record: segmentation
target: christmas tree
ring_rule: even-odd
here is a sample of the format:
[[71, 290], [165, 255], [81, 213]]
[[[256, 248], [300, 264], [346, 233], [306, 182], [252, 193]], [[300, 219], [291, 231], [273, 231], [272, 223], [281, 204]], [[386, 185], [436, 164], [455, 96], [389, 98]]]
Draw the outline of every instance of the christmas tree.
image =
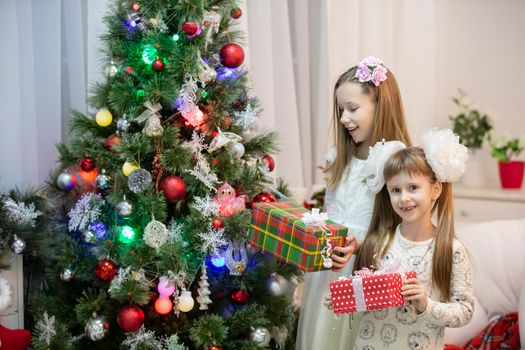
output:
[[50, 238], [54, 247], [38, 253], [38, 266], [25, 276], [32, 280], [28, 305], [28, 321], [33, 323], [34, 349], [218, 349], [293, 348], [295, 316], [291, 301], [292, 279], [299, 271], [261, 253], [246, 242], [253, 202], [272, 201], [289, 194], [285, 185], [273, 177], [276, 136], [274, 132], [256, 133], [256, 119], [262, 107], [257, 99], [249, 94], [247, 73], [242, 64], [244, 57], [241, 33], [232, 27], [242, 14], [234, 0], [149, 0], [139, 1], [113, 0], [105, 20], [107, 31], [101, 38], [104, 45], [106, 80], [94, 84], [90, 100], [93, 116], [72, 112], [70, 137], [67, 143], [59, 145], [60, 167], [52, 174], [47, 195], [52, 206]]

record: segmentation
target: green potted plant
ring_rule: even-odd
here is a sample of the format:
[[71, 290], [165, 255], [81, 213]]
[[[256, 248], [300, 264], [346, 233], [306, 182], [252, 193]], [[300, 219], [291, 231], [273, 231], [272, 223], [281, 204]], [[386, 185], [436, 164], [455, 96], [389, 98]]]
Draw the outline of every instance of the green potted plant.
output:
[[458, 113], [450, 118], [453, 124], [453, 132], [458, 135], [462, 144], [469, 148], [469, 150], [474, 151], [481, 149], [486, 135], [492, 128], [492, 123], [490, 117], [486, 114], [479, 112], [466, 98], [466, 93], [459, 89], [460, 96], [452, 99], [458, 108]]
[[521, 160], [515, 160], [525, 148], [525, 134], [524, 134], [517, 138], [511, 138], [508, 133], [497, 134], [489, 131], [485, 140], [486, 145], [490, 150], [491, 156], [498, 160], [498, 164], [501, 186], [504, 188], [521, 188], [524, 174], [525, 162]]
[[466, 97], [466, 93], [459, 89], [459, 97], [454, 97], [452, 100], [458, 108], [458, 113], [454, 116], [449, 116], [452, 123], [452, 128], [454, 133], [459, 136], [461, 143], [469, 148], [469, 158], [466, 172], [461, 179], [463, 183], [470, 186], [481, 186], [484, 182], [483, 173], [484, 175], [483, 167], [478, 150], [482, 148], [484, 140], [487, 134], [492, 128], [492, 121], [488, 114], [480, 112]]

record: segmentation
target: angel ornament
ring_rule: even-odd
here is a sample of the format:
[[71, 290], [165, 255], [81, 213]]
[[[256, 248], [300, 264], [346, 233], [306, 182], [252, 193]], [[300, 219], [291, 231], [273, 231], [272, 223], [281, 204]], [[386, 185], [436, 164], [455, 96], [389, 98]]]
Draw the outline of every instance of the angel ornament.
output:
[[212, 200], [220, 205], [219, 210], [219, 215], [228, 217], [233, 215], [233, 214], [245, 209], [245, 195], [236, 196], [236, 192], [232, 186], [225, 182], [218, 190], [218, 194]]

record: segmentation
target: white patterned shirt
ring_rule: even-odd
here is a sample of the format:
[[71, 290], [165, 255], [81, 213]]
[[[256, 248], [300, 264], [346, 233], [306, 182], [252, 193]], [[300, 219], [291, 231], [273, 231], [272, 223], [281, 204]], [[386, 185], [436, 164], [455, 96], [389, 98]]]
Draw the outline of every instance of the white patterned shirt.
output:
[[445, 327], [461, 327], [469, 322], [473, 314], [474, 306], [472, 283], [472, 268], [470, 259], [462, 243], [456, 239], [453, 244], [453, 259], [451, 285], [451, 298], [447, 301], [441, 299], [439, 291], [432, 287], [431, 274], [432, 258], [434, 250], [433, 240], [418, 242], [409, 241], [402, 236], [398, 227], [391, 247], [384, 259], [395, 259], [401, 262], [401, 271], [416, 271], [418, 280], [425, 288], [428, 296], [428, 307], [422, 314], [418, 314], [413, 306], [409, 304], [394, 308], [364, 312], [354, 349], [364, 350], [395, 349], [409, 349], [414, 350], [443, 349], [443, 338]]

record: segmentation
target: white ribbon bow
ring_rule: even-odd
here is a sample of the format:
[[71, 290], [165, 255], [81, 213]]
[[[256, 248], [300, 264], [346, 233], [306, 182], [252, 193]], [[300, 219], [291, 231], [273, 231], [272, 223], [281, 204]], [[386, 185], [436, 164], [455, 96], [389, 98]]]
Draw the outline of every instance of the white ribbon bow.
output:
[[303, 213], [302, 221], [305, 225], [312, 226], [325, 226], [326, 224], [326, 220], [328, 220], [328, 214], [324, 212], [319, 212], [321, 211], [317, 208], [313, 208], [310, 214], [310, 212]]
[[145, 121], [150, 117], [158, 115], [160, 110], [162, 109], [162, 107], [160, 103], [158, 103], [154, 105], [149, 101], [148, 101], [144, 103], [144, 105], [147, 109], [140, 115], [136, 118], [137, 123], [141, 123]]

